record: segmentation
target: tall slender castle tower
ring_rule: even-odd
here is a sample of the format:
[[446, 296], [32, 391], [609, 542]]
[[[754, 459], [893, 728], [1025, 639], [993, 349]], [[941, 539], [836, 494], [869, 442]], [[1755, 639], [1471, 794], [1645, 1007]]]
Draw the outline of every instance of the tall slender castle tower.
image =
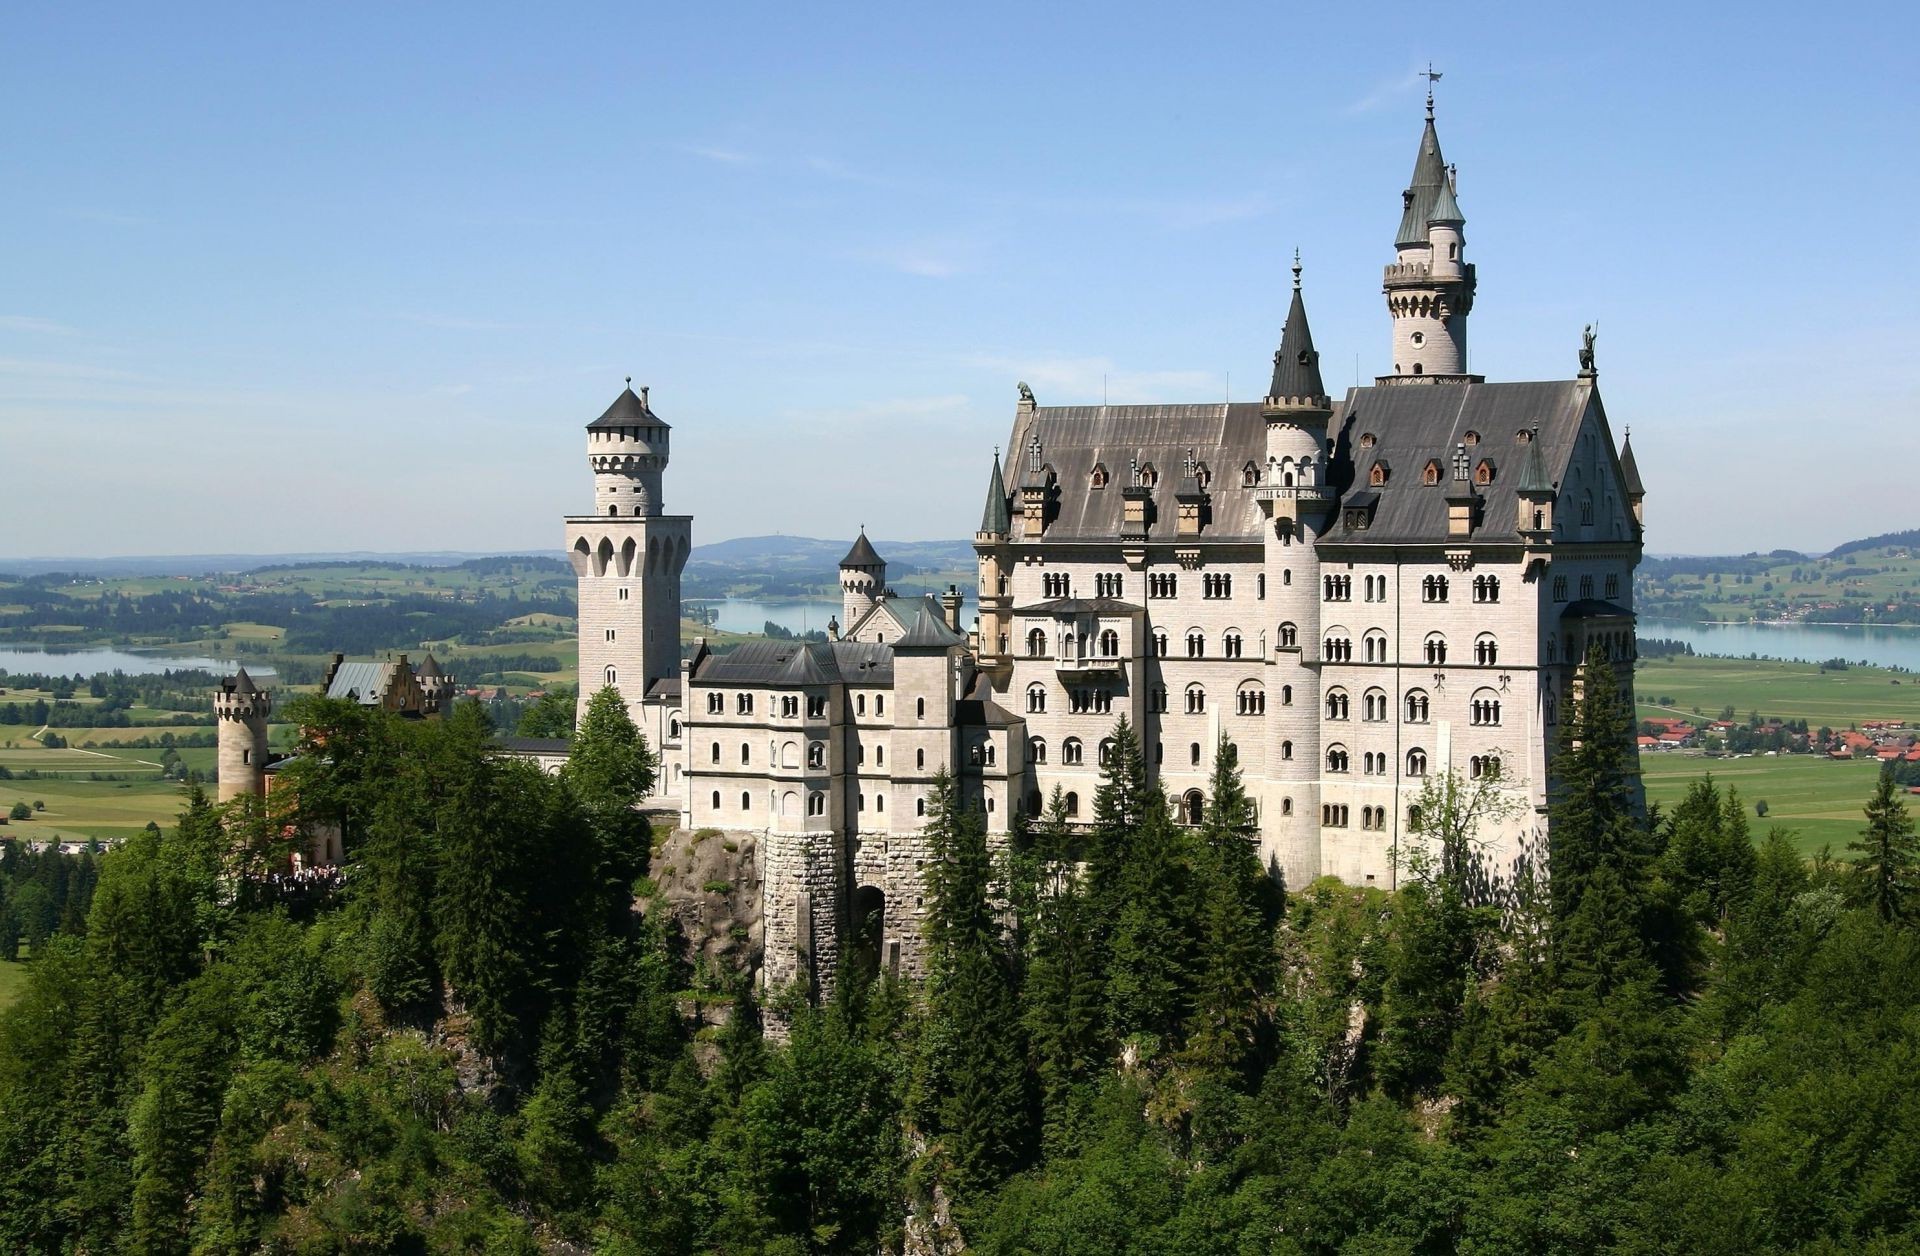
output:
[[267, 752], [267, 724], [271, 709], [270, 693], [256, 686], [242, 666], [234, 676], [223, 680], [213, 696], [217, 730], [217, 800], [222, 803], [244, 795], [264, 795]]
[[604, 685], [618, 688], [638, 724], [642, 702], [656, 685], [679, 684], [680, 579], [691, 547], [691, 516], [663, 513], [662, 482], [669, 455], [669, 426], [651, 410], [645, 387], [637, 394], [628, 386], [599, 418], [587, 425], [589, 461], [594, 474], [594, 514], [566, 518], [566, 545], [578, 582], [579, 714], [583, 715], [590, 696]]
[[1322, 581], [1316, 543], [1325, 532], [1336, 496], [1327, 473], [1332, 459], [1326, 436], [1333, 407], [1324, 387], [1304, 305], [1299, 259], [1296, 253], [1291, 301], [1268, 392], [1261, 405], [1266, 447], [1266, 486], [1258, 495], [1271, 523], [1264, 540], [1264, 584], [1273, 603], [1274, 637], [1267, 658], [1272, 679], [1265, 687], [1266, 700], [1274, 705], [1265, 712], [1266, 794], [1261, 807], [1268, 820], [1265, 862], [1280, 864], [1290, 885], [1303, 885], [1319, 871], [1320, 682]]
[[1403, 213], [1396, 237], [1396, 261], [1385, 268], [1384, 290], [1393, 324], [1393, 373], [1379, 377], [1379, 383], [1468, 382], [1466, 320], [1472, 306], [1476, 283], [1475, 267], [1464, 260], [1464, 218], [1455, 199], [1455, 172], [1443, 160], [1434, 123], [1433, 96], [1429, 89], [1425, 125], [1410, 186], [1403, 192]]

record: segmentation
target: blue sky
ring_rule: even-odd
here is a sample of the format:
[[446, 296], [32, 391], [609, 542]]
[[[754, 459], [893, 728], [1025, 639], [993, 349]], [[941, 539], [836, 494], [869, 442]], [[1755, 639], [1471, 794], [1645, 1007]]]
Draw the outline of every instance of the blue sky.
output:
[[1471, 368], [1498, 380], [1569, 376], [1583, 322], [1598, 321], [1602, 388], [1615, 426], [1630, 425], [1650, 492], [1648, 547], [1660, 553], [1811, 547], [1920, 522], [1912, 475], [1920, 445], [1912, 123], [1920, 76], [1893, 6], [1285, 6], [905, 6], [17, 6], [0, 41], [0, 485], [0, 556], [559, 546], [561, 516], [591, 503], [582, 431], [633, 374], [676, 430], [667, 508], [694, 512], [697, 541], [771, 532], [935, 539], [970, 534], [1022, 378], [1048, 403], [1250, 399], [1260, 391], [1282, 320], [1291, 250], [1302, 248], [1315, 335], [1334, 390], [1391, 366], [1380, 282], [1419, 134], [1423, 66], [1440, 69], [1438, 113], [1481, 279], [1470, 331]]

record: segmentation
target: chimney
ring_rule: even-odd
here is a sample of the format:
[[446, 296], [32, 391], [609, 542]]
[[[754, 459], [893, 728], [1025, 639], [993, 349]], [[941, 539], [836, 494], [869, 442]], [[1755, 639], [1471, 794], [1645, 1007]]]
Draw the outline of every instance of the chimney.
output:
[[960, 633], [960, 614], [963, 598], [956, 585], [950, 584], [947, 590], [940, 598], [944, 621], [948, 629], [956, 633]]

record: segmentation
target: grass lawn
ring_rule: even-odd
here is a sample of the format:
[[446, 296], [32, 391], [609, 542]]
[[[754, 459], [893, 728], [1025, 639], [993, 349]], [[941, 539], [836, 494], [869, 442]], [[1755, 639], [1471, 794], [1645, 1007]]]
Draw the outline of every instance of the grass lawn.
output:
[[28, 976], [27, 966], [21, 962], [10, 962], [0, 961], [0, 1011], [4, 1011], [14, 1000], [25, 987]]
[[[1863, 720], [1896, 718], [1920, 722], [1920, 682], [1913, 675], [1860, 667], [1824, 672], [1815, 664], [1685, 656], [1660, 659], [1642, 659], [1636, 666], [1635, 687], [1640, 717], [1676, 715], [1717, 718], [1726, 706], [1734, 707], [1738, 719], [1745, 720], [1751, 712], [1783, 719], [1805, 718], [1814, 730], [1824, 725], [1843, 730]], [[1661, 696], [1673, 698], [1671, 705], [1657, 705]]]
[[39, 779], [0, 781], [0, 811], [17, 800], [45, 802], [47, 808], [25, 821], [11, 821], [0, 833], [15, 839], [42, 841], [114, 840], [130, 836], [152, 822], [171, 827], [185, 803], [185, 786], [162, 779], [157, 772], [137, 779], [122, 781], [94, 781], [82, 779], [44, 777]]
[[[1648, 800], [1671, 811], [1694, 781], [1710, 772], [1722, 788], [1738, 790], [1757, 840], [1773, 825], [1792, 830], [1796, 847], [1810, 855], [1829, 845], [1836, 855], [1844, 857], [1846, 844], [1857, 836], [1864, 823], [1861, 809], [1873, 791], [1880, 765], [1873, 761], [1834, 761], [1810, 755], [1718, 759], [1672, 751], [1641, 755], [1640, 763]], [[1755, 802], [1767, 801], [1769, 813], [1763, 820], [1753, 813]]]

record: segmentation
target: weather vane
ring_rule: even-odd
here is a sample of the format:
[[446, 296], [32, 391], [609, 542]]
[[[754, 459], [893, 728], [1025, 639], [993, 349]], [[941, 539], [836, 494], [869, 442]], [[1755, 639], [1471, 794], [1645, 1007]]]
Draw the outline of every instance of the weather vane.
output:
[[1426, 107], [1429, 120], [1432, 120], [1434, 105], [1433, 84], [1443, 78], [1443, 73], [1433, 71], [1431, 60], [1422, 75], [1428, 80]]

